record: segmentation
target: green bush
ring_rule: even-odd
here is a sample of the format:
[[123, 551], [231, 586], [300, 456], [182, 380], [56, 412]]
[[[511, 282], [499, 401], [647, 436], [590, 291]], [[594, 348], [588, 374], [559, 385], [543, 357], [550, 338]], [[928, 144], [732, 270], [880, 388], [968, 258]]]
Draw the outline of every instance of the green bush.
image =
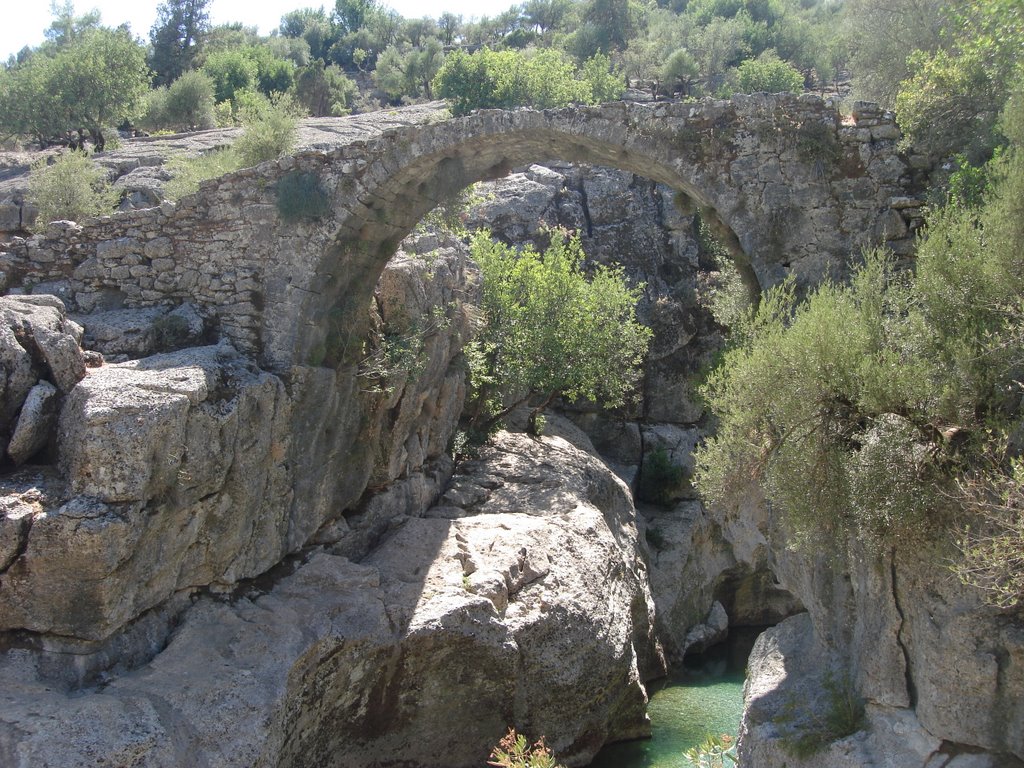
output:
[[177, 156], [170, 159], [166, 166], [173, 177], [164, 185], [164, 194], [167, 199], [174, 200], [196, 192], [203, 181], [219, 177], [239, 169], [242, 165], [234, 148], [222, 148], [194, 157]]
[[389, 394], [394, 391], [397, 384], [417, 375], [425, 363], [424, 356], [426, 331], [416, 324], [404, 332], [390, 332], [383, 334], [374, 340], [373, 345], [366, 348], [364, 358], [360, 361], [358, 375], [365, 383], [362, 391], [377, 394]]
[[596, 54], [579, 71], [567, 54], [555, 49], [541, 49], [526, 51], [511, 50], [493, 51], [486, 47], [472, 54], [456, 51], [446, 58], [434, 81], [433, 90], [436, 96], [450, 100], [454, 115], [464, 115], [475, 109], [529, 106], [540, 108], [553, 108], [575, 103], [592, 103], [616, 97], [622, 92], [620, 79], [611, 72], [608, 58]]
[[476, 340], [476, 351], [467, 357], [479, 367], [470, 374], [474, 386], [470, 406], [475, 428], [485, 432], [522, 404], [530, 406], [534, 418], [559, 395], [570, 400], [586, 400], [612, 407], [622, 405], [638, 383], [651, 332], [635, 319], [635, 306], [643, 286], [629, 287], [621, 268], [598, 266], [585, 270], [579, 238], [554, 235], [550, 247], [541, 254], [529, 246], [520, 252], [492, 240], [485, 231], [474, 235], [470, 251], [481, 270], [483, 281], [482, 309], [486, 321]]
[[1005, 473], [996, 468], [991, 471], [977, 473], [964, 479], [960, 486], [970, 515], [957, 543], [963, 557], [954, 564], [954, 570], [963, 582], [971, 584], [982, 590], [988, 602], [1000, 608], [1012, 608], [1024, 597], [1024, 462], [1018, 459], [1012, 463], [1011, 472]]
[[819, 533], [850, 534], [884, 545], [936, 535], [949, 536], [956, 526], [965, 526], [963, 578], [982, 587], [997, 604], [1010, 605], [1024, 599], [1020, 548], [1021, 510], [1004, 500], [1019, 471], [1010, 460], [1021, 447], [1010, 439], [1024, 419], [1021, 406], [1024, 346], [1024, 157], [1020, 150], [1024, 101], [1012, 100], [1003, 122], [1012, 145], [986, 171], [989, 181], [981, 206], [950, 206], [932, 213], [918, 250], [915, 273], [895, 269], [891, 255], [873, 252], [847, 285], [824, 284], [798, 302], [791, 284], [767, 292], [760, 306], [734, 327], [732, 345], [703, 390], [719, 422], [717, 433], [697, 452], [697, 485], [706, 498], [715, 503], [736, 504], [753, 482], [759, 484], [779, 511], [798, 542], [821, 544]]
[[638, 500], [669, 507], [686, 479], [685, 469], [673, 461], [668, 451], [661, 446], [644, 455], [636, 495]]
[[942, 158], [965, 152], [975, 163], [987, 159], [998, 142], [994, 123], [1013, 86], [1021, 77], [1020, 52], [1024, 46], [1024, 9], [1014, 0], [968, 0], [962, 3], [946, 4], [939, 14], [949, 29], [939, 50], [917, 50], [909, 56], [903, 51], [910, 74], [900, 85], [896, 100], [897, 117], [908, 142], [918, 149]]
[[306, 172], [291, 172], [280, 179], [277, 189], [277, 206], [279, 214], [284, 221], [291, 222], [320, 219], [330, 211], [330, 197], [320, 184], [320, 180], [315, 174]]
[[32, 227], [33, 231], [44, 231], [50, 222], [65, 219], [80, 222], [90, 217], [111, 214], [118, 199], [118, 192], [108, 187], [104, 171], [98, 167], [83, 153], [71, 151], [60, 154], [51, 165], [43, 158], [33, 164], [29, 177], [29, 198], [39, 209], [38, 217]]
[[294, 101], [289, 97], [282, 96], [271, 100], [266, 105], [250, 107], [243, 112], [243, 120], [244, 130], [233, 146], [242, 167], [254, 166], [290, 153], [295, 147], [298, 122], [301, 112]]
[[780, 59], [774, 50], [768, 50], [757, 58], [744, 61], [738, 66], [738, 86], [741, 92], [746, 93], [764, 92], [771, 93], [787, 92], [799, 93], [803, 90], [804, 79], [802, 74], [789, 63]]
[[259, 65], [240, 49], [231, 49], [212, 52], [207, 58], [201, 72], [214, 83], [216, 102], [233, 101], [237, 91], [256, 89]]
[[176, 129], [190, 131], [214, 127], [214, 85], [210, 78], [200, 72], [190, 71], [185, 73], [171, 84], [167, 90], [166, 100], [164, 104], [164, 123], [159, 127], [172, 127]]
[[734, 765], [738, 764], [735, 741], [729, 734], [715, 735], [709, 734], [701, 744], [684, 752], [683, 757], [695, 768], [724, 768], [728, 765]]

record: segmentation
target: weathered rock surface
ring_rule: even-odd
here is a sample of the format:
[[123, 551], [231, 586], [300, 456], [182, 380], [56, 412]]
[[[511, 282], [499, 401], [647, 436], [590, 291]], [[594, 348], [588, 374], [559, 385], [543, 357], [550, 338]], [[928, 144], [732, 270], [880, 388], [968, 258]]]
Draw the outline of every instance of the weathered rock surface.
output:
[[10, 650], [0, 661], [0, 753], [11, 768], [96, 764], [164, 766], [359, 766], [415, 764], [427, 768], [478, 766], [508, 725], [548, 739], [571, 766], [585, 763], [605, 740], [638, 736], [647, 730], [641, 671], [659, 663], [652, 640], [651, 603], [636, 545], [634, 514], [627, 489], [596, 459], [559, 439], [504, 434], [458, 477], [449, 496], [424, 518], [395, 520], [388, 538], [359, 565], [323, 550], [309, 556], [261, 590], [253, 588], [228, 601], [203, 596], [186, 611], [166, 647], [147, 665], [71, 695], [39, 679], [38, 657], [24, 650]]
[[60, 395], [68, 393], [85, 374], [85, 359], [79, 344], [83, 330], [67, 317], [63, 303], [57, 297], [45, 295], [0, 297], [0, 443], [12, 461], [19, 465], [31, 458], [48, 444], [53, 437], [57, 405]]
[[[788, 546], [778, 520], [753, 493], [742, 510], [715, 510], [714, 516], [742, 563], [765, 562], [766, 556], [782, 587], [795, 596], [808, 611], [800, 642], [814, 645], [819, 658], [828, 658], [837, 673], [849, 676], [854, 688], [866, 702], [873, 727], [870, 738], [858, 741], [858, 762], [838, 762], [834, 765], [862, 765], [899, 751], [882, 738], [907, 736], [908, 743], [926, 744], [899, 763], [878, 762], [883, 765], [932, 766], [961, 755], [978, 754], [995, 765], [1016, 766], [1024, 762], [1024, 717], [1019, 692], [1024, 689], [1024, 633], [1017, 618], [985, 608], [977, 594], [959, 584], [944, 565], [952, 553], [927, 542], [879, 554], [857, 541], [845, 545], [847, 551], [813, 556]], [[755, 765], [782, 765], [786, 759], [770, 730], [750, 727], [741, 738], [741, 751], [757, 755]], [[804, 695], [788, 678], [778, 677], [775, 699]], [[794, 657], [809, 656], [802, 649]]]
[[82, 344], [87, 349], [96, 351], [106, 356], [125, 356], [132, 359], [191, 346], [200, 346], [205, 329], [204, 321], [192, 305], [186, 302], [177, 307], [151, 307], [102, 311], [76, 316], [75, 320], [84, 328]]
[[[101, 657], [144, 614], [201, 589], [228, 589], [241, 580], [258, 576], [307, 543], [320, 530], [318, 542], [346, 539], [353, 553], [365, 554], [398, 511], [393, 505], [372, 525], [357, 513], [351, 526], [344, 522], [371, 482], [383, 487], [403, 478], [404, 496], [391, 491], [401, 512], [424, 509], [436, 496], [451, 467], [443, 457], [462, 405], [464, 371], [458, 360], [468, 329], [460, 304], [468, 296], [464, 248], [439, 250], [430, 262], [400, 256], [381, 282], [382, 304], [373, 310], [381, 338], [416, 331], [415, 369], [367, 373], [357, 363], [337, 371], [312, 367], [293, 371], [289, 381], [261, 370], [229, 345], [198, 347], [95, 368], [64, 396], [59, 415], [59, 483], [44, 501], [27, 508], [18, 504], [4, 512], [4, 567], [0, 574], [0, 629], [62, 638], [86, 678], [93, 672], [82, 656]], [[38, 373], [28, 352], [20, 345], [6, 347], [25, 370], [18, 382], [26, 397]], [[34, 296], [4, 301], [58, 323], [58, 310]], [[64, 350], [52, 327], [35, 324], [32, 348]], [[36, 405], [28, 409], [12, 455], [20, 457], [34, 445], [28, 426]], [[176, 309], [185, 328], [202, 328], [202, 321], [186, 306]], [[45, 434], [46, 409], [40, 405], [34, 440]], [[63, 361], [57, 354], [39, 358]]]
[[[160, 205], [164, 198], [164, 185], [173, 176], [166, 163], [173, 157], [196, 156], [230, 144], [242, 133], [240, 128], [225, 128], [170, 135], [121, 139], [117, 148], [93, 156], [94, 162], [105, 171], [112, 186], [122, 194], [121, 211]], [[337, 119], [333, 118], [308, 118], [300, 122], [295, 148], [299, 151], [330, 150], [350, 142], [361, 140], [387, 129], [435, 120], [445, 115], [443, 101]], [[38, 152], [0, 153], [0, 232], [15, 232], [34, 223], [37, 211], [26, 199], [28, 190], [27, 175], [32, 163], [42, 155]], [[49, 150], [44, 154], [53, 154], [60, 150]]]
[[47, 445], [56, 426], [58, 411], [58, 388], [46, 381], [39, 381], [29, 392], [22, 407], [7, 449], [8, 455], [15, 464], [22, 464], [31, 458]]
[[820, 727], [835, 706], [833, 691], [846, 691], [842, 663], [818, 642], [809, 614], [789, 619], [762, 634], [756, 643], [748, 663], [748, 677], [744, 691], [745, 709], [740, 730], [739, 756], [742, 764], [766, 768], [826, 766], [838, 768], [860, 768], [868, 765], [883, 768], [929, 768], [967, 766], [982, 768], [1019, 765], [1013, 757], [982, 753], [977, 747], [942, 740], [923, 724], [912, 709], [868, 702], [863, 729], [828, 744], [820, 752], [801, 760], [787, 751], [786, 743], [803, 729]]

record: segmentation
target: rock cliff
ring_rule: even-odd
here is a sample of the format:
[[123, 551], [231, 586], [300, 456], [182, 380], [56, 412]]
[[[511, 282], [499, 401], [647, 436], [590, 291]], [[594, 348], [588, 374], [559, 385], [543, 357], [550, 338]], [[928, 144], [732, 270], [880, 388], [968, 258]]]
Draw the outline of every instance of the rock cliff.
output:
[[[878, 553], [861, 542], [836, 542], [814, 554], [789, 545], [777, 519], [752, 490], [745, 508], [714, 511], [737, 558], [751, 564], [768, 560], [781, 585], [801, 601], [808, 615], [785, 621], [760, 641], [752, 654], [739, 752], [746, 764], [769, 767], [818, 765], [1010, 768], [1024, 764], [1024, 633], [1019, 616], [986, 607], [976, 592], [958, 582], [947, 566], [954, 554], [950, 544], [935, 543], [898, 546]], [[792, 718], [779, 713], [788, 702], [813, 702], [797, 708], [798, 717], [824, 719], [834, 706], [824, 679], [825, 672], [848, 683], [845, 694], [859, 698], [866, 706], [868, 728], [805, 760], [796, 760], [787, 748], [785, 723]]]
[[653, 605], [637, 544], [630, 491], [597, 458], [559, 438], [535, 439], [504, 433], [477, 460], [463, 465], [440, 503], [421, 516], [393, 516], [380, 544], [358, 564], [324, 546], [291, 558], [257, 580], [239, 583], [231, 594], [193, 594], [155, 658], [134, 668], [107, 671], [102, 684], [62, 689], [46, 672], [45, 657], [26, 645], [8, 649], [0, 661], [0, 755], [10, 768], [71, 765], [340, 766], [415, 765], [440, 768], [479, 766], [496, 738], [509, 725], [548, 736], [569, 765], [584, 765], [604, 742], [648, 733], [642, 678], [662, 668], [653, 637]]
[[[0, 629], [50, 654], [63, 680], [89, 681], [128, 646], [159, 647], [148, 613], [177, 610], [196, 591], [223, 591], [266, 572], [307, 545], [315, 533], [321, 542], [346, 539], [354, 552], [364, 553], [381, 533], [355, 510], [366, 489], [401, 482], [409, 508], [422, 511], [433, 499], [451, 468], [446, 449], [460, 411], [463, 391], [462, 340], [470, 334], [463, 301], [473, 295], [463, 249], [449, 246], [436, 250], [430, 262], [400, 254], [380, 282], [376, 301], [366, 310], [376, 329], [364, 342], [363, 361], [342, 369], [294, 368], [286, 376], [266, 372], [226, 343], [182, 349], [87, 369], [78, 341], [110, 327], [110, 312], [67, 318], [58, 299], [36, 296], [3, 298], [3, 354], [10, 362], [3, 403], [12, 460], [36, 457], [37, 462], [6, 478], [3, 569], [0, 575]], [[367, 363], [388, 339], [408, 334], [414, 324], [420, 329], [414, 354], [402, 365], [374, 367]], [[134, 329], [159, 330], [171, 314], [124, 310], [134, 320], [119, 339], [137, 351]], [[297, 444], [293, 435], [306, 433], [309, 440]], [[38, 390], [50, 398], [39, 406]]]
[[[0, 755], [5, 766], [124, 765], [294, 766], [369, 765], [477, 766], [507, 726], [544, 734], [571, 765], [585, 764], [604, 742], [648, 733], [643, 682], [664, 670], [630, 491], [595, 455], [585, 436], [567, 424], [583, 451], [562, 440], [505, 435], [448, 483], [452, 464], [446, 453], [465, 394], [461, 346], [468, 335], [476, 281], [461, 244], [426, 234], [409, 240], [378, 281], [356, 363], [336, 370], [309, 367], [271, 374], [226, 342], [201, 346], [209, 332], [189, 307], [82, 312], [70, 320], [59, 298], [33, 295], [3, 298], [4, 357], [12, 361], [4, 398], [7, 432], [17, 437], [38, 421], [31, 464], [5, 475], [0, 582]], [[32, 404], [40, 387], [50, 395], [45, 409]]]

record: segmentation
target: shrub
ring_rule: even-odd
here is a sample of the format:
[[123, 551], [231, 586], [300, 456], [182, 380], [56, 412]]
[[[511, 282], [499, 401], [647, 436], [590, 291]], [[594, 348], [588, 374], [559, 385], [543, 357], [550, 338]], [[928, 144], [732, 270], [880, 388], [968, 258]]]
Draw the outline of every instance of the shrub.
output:
[[738, 759], [735, 752], [736, 748], [733, 737], [727, 734], [717, 735], [711, 735], [707, 736], [701, 744], [684, 752], [683, 757], [695, 768], [724, 768], [728, 765], [738, 765]]
[[277, 195], [277, 206], [279, 214], [284, 221], [289, 222], [319, 219], [330, 211], [330, 197], [321, 185], [318, 177], [314, 173], [294, 172], [286, 175], [278, 182]]
[[559, 395], [571, 400], [587, 400], [615, 408], [623, 403], [638, 382], [651, 331], [635, 320], [635, 306], [643, 286], [629, 287], [620, 267], [597, 266], [585, 271], [580, 238], [554, 234], [549, 248], [541, 254], [529, 246], [520, 252], [491, 240], [487, 232], [479, 232], [473, 237], [471, 251], [483, 274], [483, 310], [486, 322], [478, 338], [478, 353], [469, 358], [487, 370], [470, 374], [475, 386], [470, 407], [475, 428], [485, 432], [522, 404], [532, 408], [531, 421]]
[[167, 199], [174, 200], [196, 192], [203, 181], [219, 177], [242, 167], [233, 148], [222, 148], [194, 157], [177, 156], [172, 158], [166, 165], [173, 177], [164, 185], [164, 194]]
[[199, 71], [190, 71], [185, 73], [171, 84], [167, 90], [161, 127], [172, 127], [176, 129], [189, 131], [210, 128], [215, 125], [214, 110], [214, 83], [209, 77]]
[[36, 231], [43, 231], [50, 222], [63, 219], [67, 219], [79, 222], [89, 217], [110, 214], [118, 199], [118, 193], [108, 187], [105, 174], [99, 167], [95, 166], [85, 154], [75, 151], [62, 153], [48, 166], [45, 157], [33, 164], [29, 178], [29, 196], [39, 209], [38, 217], [32, 228]]
[[425, 363], [424, 356], [426, 331], [414, 324], [407, 332], [387, 332], [373, 340], [373, 346], [365, 349], [366, 353], [359, 364], [358, 375], [365, 383], [362, 391], [375, 394], [391, 394], [399, 384], [418, 374]]
[[908, 143], [937, 157], [945, 157], [964, 152], [975, 162], [987, 159], [996, 145], [995, 121], [1011, 90], [1021, 77], [1020, 52], [1024, 44], [1024, 13], [1019, 2], [1005, 1], [969, 0], [962, 3], [944, 4], [938, 16], [949, 26], [943, 48], [934, 51], [918, 50], [905, 59], [909, 75], [900, 83], [896, 101], [897, 117]]
[[957, 543], [963, 557], [954, 564], [954, 569], [961, 580], [982, 590], [987, 602], [999, 608], [1012, 608], [1024, 598], [1024, 463], [1019, 459], [1013, 462], [1009, 474], [997, 467], [972, 475], [961, 482], [960, 489], [967, 509], [970, 514]]
[[201, 71], [214, 83], [217, 102], [232, 101], [238, 91], [255, 88], [257, 83], [258, 65], [241, 49], [214, 51], [208, 57]]
[[768, 50], [756, 59], [749, 59], [741, 63], [738, 68], [738, 87], [744, 93], [764, 92], [771, 93], [787, 92], [800, 93], [803, 88], [804, 79], [802, 74], [786, 61], [781, 60], [773, 50]]
[[592, 103], [613, 98], [621, 92], [621, 84], [618, 77], [610, 72], [609, 60], [605, 56], [595, 55], [579, 70], [564, 52], [553, 49], [525, 51], [507, 50], [493, 51], [485, 47], [471, 55], [457, 50], [446, 58], [434, 81], [433, 90], [436, 95], [450, 100], [454, 115], [462, 115], [476, 109], [530, 106], [541, 108], [553, 108], [575, 103]]
[[188, 320], [177, 314], [166, 314], [156, 319], [152, 325], [156, 347], [163, 352], [180, 348], [188, 344], [190, 332]]
[[233, 146], [242, 167], [254, 166], [266, 161], [275, 159], [292, 151], [296, 142], [296, 133], [300, 112], [294, 101], [289, 97], [282, 96], [271, 100], [266, 105], [250, 107], [243, 112], [243, 124], [246, 128]]
[[636, 494], [638, 500], [666, 506], [671, 504], [686, 478], [686, 473], [683, 467], [673, 461], [668, 451], [664, 447], [659, 447], [644, 456]]
[[912, 272], [895, 269], [891, 255], [871, 252], [848, 285], [823, 284], [799, 302], [791, 285], [767, 292], [759, 309], [748, 313], [733, 329], [733, 344], [703, 390], [719, 420], [718, 432], [697, 453], [697, 485], [710, 502], [735, 504], [752, 482], [759, 484], [799, 542], [821, 544], [819, 533], [854, 534], [876, 544], [917, 543], [923, 536], [948, 536], [959, 525], [963, 562], [955, 569], [997, 605], [1012, 606], [1024, 599], [1020, 497], [1010, 492], [1022, 472], [1011, 460], [1021, 450], [1019, 432], [1022, 419], [1024, 341], [1024, 157], [1021, 153], [1024, 100], [1012, 99], [1003, 120], [1011, 146], [988, 165], [981, 204], [953, 204], [932, 213]]
[[510, 728], [508, 733], [492, 750], [488, 764], [497, 768], [562, 768], [556, 761], [550, 750], [545, 744], [543, 737], [531, 746], [524, 735], [516, 733], [515, 729]]

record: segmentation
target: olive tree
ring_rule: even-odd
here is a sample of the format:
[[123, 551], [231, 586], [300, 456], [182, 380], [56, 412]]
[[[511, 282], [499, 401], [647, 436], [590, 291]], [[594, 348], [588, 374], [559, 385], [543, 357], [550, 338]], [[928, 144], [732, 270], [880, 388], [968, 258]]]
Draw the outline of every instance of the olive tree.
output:
[[8, 132], [32, 136], [44, 145], [58, 138], [70, 138], [74, 132], [88, 132], [98, 152], [104, 148], [103, 129], [137, 115], [149, 87], [149, 72], [142, 47], [133, 40], [126, 29], [95, 28], [86, 30], [59, 47], [48, 47], [35, 51], [23, 62], [7, 71], [0, 85], [0, 124]]

